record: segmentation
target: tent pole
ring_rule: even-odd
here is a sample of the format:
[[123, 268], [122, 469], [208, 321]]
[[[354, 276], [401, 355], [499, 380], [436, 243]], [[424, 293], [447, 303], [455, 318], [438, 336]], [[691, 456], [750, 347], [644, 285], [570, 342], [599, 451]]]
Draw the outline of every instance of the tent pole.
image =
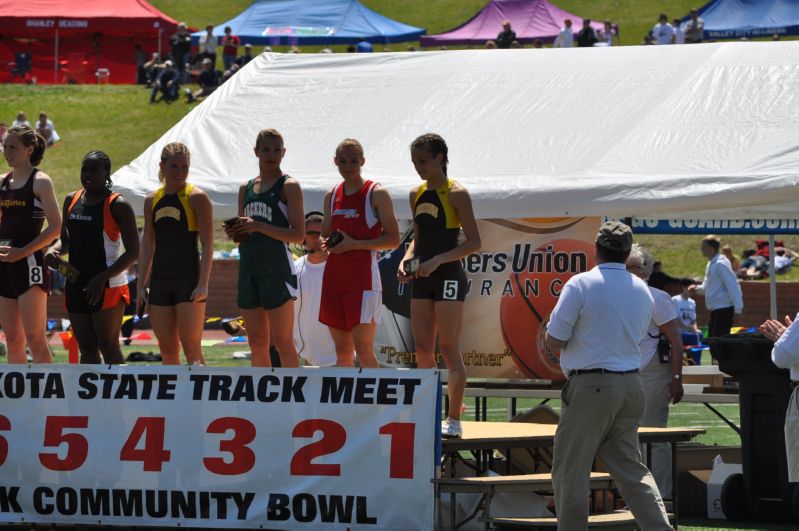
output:
[[159, 24], [158, 33], [158, 38], [157, 49], [158, 55], [160, 60], [162, 53], [162, 33], [163, 29], [162, 29]]
[[777, 319], [777, 301], [776, 282], [775, 259], [776, 254], [775, 249], [775, 236], [772, 234], [769, 235], [769, 263], [770, 313], [770, 319], [775, 320]]
[[59, 39], [58, 30], [56, 27], [55, 34], [55, 39], [54, 62], [54, 84], [58, 84], [58, 70], [59, 62], [58, 58], [59, 54]]

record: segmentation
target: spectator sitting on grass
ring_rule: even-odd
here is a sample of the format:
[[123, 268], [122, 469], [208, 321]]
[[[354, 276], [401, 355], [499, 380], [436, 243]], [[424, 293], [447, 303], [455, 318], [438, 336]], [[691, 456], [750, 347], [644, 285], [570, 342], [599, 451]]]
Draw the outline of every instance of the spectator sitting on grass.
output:
[[48, 118], [46, 113], [43, 111], [39, 113], [39, 120], [36, 124], [36, 132], [42, 136], [47, 141], [47, 146], [51, 146], [60, 141], [60, 137], [54, 128], [53, 122]]
[[533, 43], [533, 48], [536, 49], [541, 49], [543, 46], [543, 42], [540, 40], [542, 39], [535, 39]]
[[235, 62], [239, 67], [242, 67], [249, 63], [254, 57], [252, 54], [252, 45], [248, 43], [244, 45], [244, 54], [238, 58]]
[[497, 47], [496, 42], [492, 40], [490, 40], [485, 43], [485, 49], [496, 49]]
[[511, 43], [510, 48], [513, 49], [518, 49], [522, 48], [522, 47], [521, 43], [517, 40], [515, 40]]
[[145, 62], [142, 67], [145, 72], [146, 85], [149, 89], [155, 84], [161, 71], [162, 67], [158, 53], [154, 52], [149, 61]]
[[[171, 60], [167, 60], [164, 64], [163, 68], [160, 72], [152, 88], [150, 103], [154, 103], [162, 100], [169, 104], [179, 98], [179, 82], [178, 75]], [[161, 100], [155, 100], [159, 92], [162, 94]]]
[[241, 67], [237, 64], [234, 63], [230, 69], [224, 71], [222, 75], [220, 84], [222, 84], [229, 80], [231, 77], [239, 71]]
[[24, 125], [30, 127], [31, 125], [29, 121], [27, 119], [26, 113], [23, 111], [19, 111], [14, 122], [12, 122], [12, 128], [20, 125]]
[[206, 58], [202, 60], [203, 69], [199, 76], [199, 82], [200, 88], [193, 93], [188, 88], [186, 91], [187, 103], [191, 103], [195, 101], [200, 101], [205, 97], [211, 94], [220, 84], [220, 76], [218, 71], [214, 68], [214, 64], [210, 59]]

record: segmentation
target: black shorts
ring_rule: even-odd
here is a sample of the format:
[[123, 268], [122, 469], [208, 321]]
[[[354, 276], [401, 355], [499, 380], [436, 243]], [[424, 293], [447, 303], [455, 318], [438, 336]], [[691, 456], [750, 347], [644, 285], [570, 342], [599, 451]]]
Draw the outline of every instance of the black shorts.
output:
[[466, 275], [459, 261], [445, 264], [444, 264], [434, 271], [429, 277], [423, 278], [417, 278], [413, 280], [412, 299], [426, 299], [436, 301], [456, 301], [463, 302], [466, 296], [467, 286]]
[[181, 276], [153, 274], [150, 281], [149, 288], [149, 304], [159, 306], [175, 306], [181, 303], [192, 302], [191, 296], [198, 283], [198, 274], [193, 274], [189, 272], [185, 275]]
[[12, 299], [16, 299], [33, 286], [38, 286], [48, 294], [50, 290], [50, 275], [49, 268], [44, 265], [43, 252], [40, 250], [16, 262], [0, 262], [0, 296]]

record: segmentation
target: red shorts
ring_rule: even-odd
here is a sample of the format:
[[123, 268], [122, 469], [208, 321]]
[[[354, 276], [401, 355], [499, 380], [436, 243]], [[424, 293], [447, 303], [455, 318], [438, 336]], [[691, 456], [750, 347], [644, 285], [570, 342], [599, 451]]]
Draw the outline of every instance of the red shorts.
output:
[[342, 291], [326, 290], [322, 289], [319, 318], [321, 323], [333, 328], [350, 332], [356, 326], [360, 324], [378, 324], [382, 303], [382, 291], [377, 290], [357, 291]]
[[120, 302], [124, 300], [126, 305], [130, 304], [130, 294], [128, 284], [122, 286], [105, 288], [101, 302], [91, 306], [86, 299], [86, 295], [84, 290], [85, 286], [67, 282], [65, 288], [65, 306], [68, 312], [73, 313], [94, 313], [111, 308], [116, 307]]

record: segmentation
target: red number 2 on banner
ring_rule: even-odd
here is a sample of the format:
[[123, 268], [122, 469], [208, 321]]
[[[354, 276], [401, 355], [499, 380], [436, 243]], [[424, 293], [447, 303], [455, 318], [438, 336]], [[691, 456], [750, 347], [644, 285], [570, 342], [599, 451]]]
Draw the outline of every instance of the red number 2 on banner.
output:
[[[3, 465], [6, 460], [8, 453], [8, 443], [5, 438], [0, 436], [0, 466]], [[7, 417], [0, 415], [0, 430], [7, 431], [11, 430], [11, 426], [10, 422]]]
[[322, 431], [322, 438], [318, 441], [307, 445], [299, 449], [294, 455], [291, 461], [290, 468], [291, 475], [310, 476], [340, 476], [340, 464], [318, 464], [312, 463], [312, 459], [336, 452], [342, 448], [346, 441], [346, 430], [341, 424], [325, 419], [308, 419], [297, 424], [292, 431], [292, 438], [312, 438], [317, 431]]
[[239, 475], [250, 471], [254, 465], [256, 460], [255, 454], [247, 445], [255, 439], [256, 429], [252, 422], [241, 418], [233, 417], [223, 417], [215, 420], [208, 425], [207, 433], [224, 433], [228, 430], [233, 430], [234, 434], [231, 439], [221, 440], [219, 446], [220, 451], [232, 454], [233, 458], [230, 463], [226, 463], [223, 458], [215, 457], [211, 458], [207, 457], [202, 460], [206, 469], [213, 473], [221, 475]]
[[77, 469], [85, 462], [88, 452], [88, 441], [84, 436], [76, 433], [63, 433], [64, 429], [71, 428], [88, 428], [88, 416], [49, 416], [46, 420], [43, 447], [57, 447], [64, 443], [68, 444], [66, 455], [63, 459], [59, 458], [58, 453], [39, 453], [39, 460], [44, 467], [54, 471], [71, 471]]
[[[171, 452], [164, 449], [165, 417], [139, 417], [128, 438], [120, 452], [120, 461], [142, 461], [144, 471], [156, 472], [161, 471], [164, 462], [170, 462]], [[143, 435], [145, 439], [143, 449], [136, 449]]]

